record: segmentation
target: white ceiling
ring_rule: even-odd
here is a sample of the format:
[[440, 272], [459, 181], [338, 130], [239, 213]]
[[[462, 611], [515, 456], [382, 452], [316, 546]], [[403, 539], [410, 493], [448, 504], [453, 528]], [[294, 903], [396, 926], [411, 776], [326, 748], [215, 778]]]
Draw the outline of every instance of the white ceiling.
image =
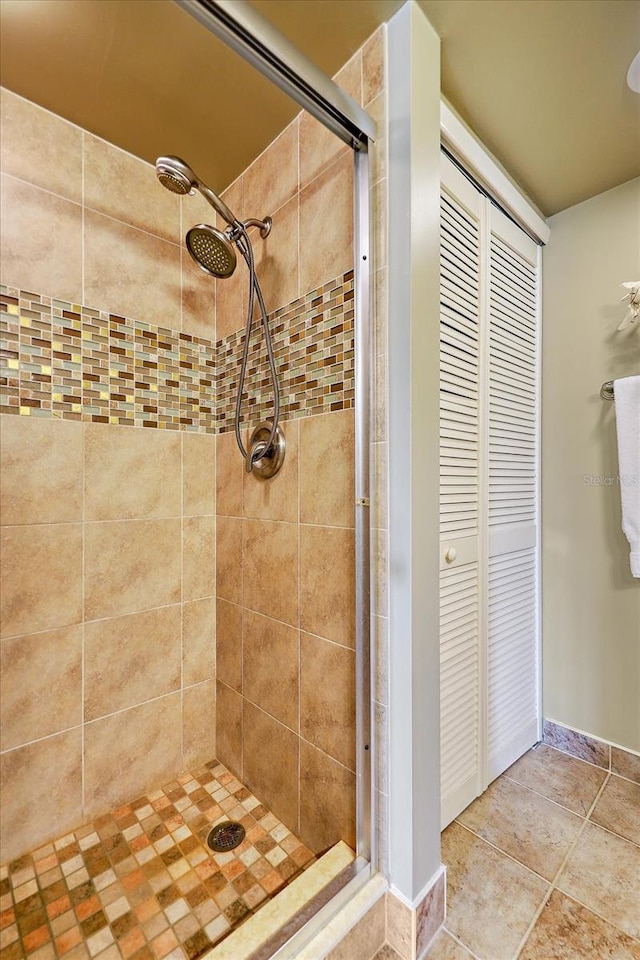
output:
[[[295, 105], [169, 0], [2, 0], [0, 80], [5, 86], [150, 161], [163, 152], [181, 154], [219, 191], [236, 177], [298, 111]], [[442, 38], [442, 87], [446, 98], [547, 216], [640, 174], [640, 97], [627, 89], [624, 75], [633, 56], [640, 48], [640, 0], [417, 0]], [[254, 6], [328, 74], [332, 76], [375, 28], [399, 8], [402, 0], [251, 0]]]

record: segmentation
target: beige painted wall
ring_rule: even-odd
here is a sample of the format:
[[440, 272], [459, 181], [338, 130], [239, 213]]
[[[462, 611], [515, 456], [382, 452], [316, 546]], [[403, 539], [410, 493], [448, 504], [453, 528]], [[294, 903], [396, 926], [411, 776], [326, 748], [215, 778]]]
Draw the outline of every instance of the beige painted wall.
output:
[[618, 333], [616, 327], [625, 314], [620, 283], [637, 279], [640, 268], [640, 178], [559, 213], [549, 221], [552, 235], [544, 254], [543, 287], [543, 358], [542, 473], [544, 716], [632, 749], [640, 750], [640, 580], [630, 577], [628, 544], [621, 530], [620, 494], [616, 484], [592, 483], [587, 477], [616, 477], [618, 472], [614, 407], [598, 396], [602, 381], [640, 373], [640, 329]]

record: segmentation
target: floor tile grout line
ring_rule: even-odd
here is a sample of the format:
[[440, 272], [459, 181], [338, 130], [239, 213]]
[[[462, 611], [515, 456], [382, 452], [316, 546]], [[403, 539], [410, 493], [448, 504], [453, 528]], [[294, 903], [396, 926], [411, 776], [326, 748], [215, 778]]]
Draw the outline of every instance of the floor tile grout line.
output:
[[577, 834], [573, 841], [570, 845], [565, 856], [553, 878], [549, 889], [527, 930], [514, 956], [514, 960], [517, 960], [525, 946], [527, 941], [535, 926], [546, 904], [555, 890], [558, 889], [557, 883], [568, 862], [585, 831], [588, 821], [589, 816], [595, 808], [600, 797], [609, 779], [610, 775], [608, 772], [592, 803], [586, 816], [583, 821]]
[[640, 944], [640, 938], [634, 936], [621, 928], [618, 924], [579, 899], [574, 894], [570, 894], [558, 887], [554, 887], [554, 891], [571, 900], [604, 923], [616, 930], [620, 934], [630, 939], [634, 942]]
[[483, 960], [480, 955], [473, 952], [459, 937], [455, 935], [444, 925], [442, 929], [447, 933], [447, 935], [466, 950], [474, 960]]
[[524, 864], [511, 855], [500, 848], [490, 841], [480, 835], [457, 819], [454, 822], [458, 825], [502, 856], [514, 863], [532, 875], [546, 884], [550, 884], [551, 881]]
[[594, 826], [602, 830], [608, 834], [631, 844], [632, 846], [640, 848], [640, 841], [633, 840], [628, 837], [623, 835], [593, 819], [589, 819], [588, 822]]
[[[551, 803], [563, 810], [572, 814], [583, 820], [587, 818], [587, 814], [580, 813], [551, 798], [537, 790], [510, 777], [506, 773], [501, 776], [510, 782]], [[605, 777], [604, 783], [607, 778]]]
[[602, 767], [604, 766], [592, 762], [583, 758], [567, 752], [568, 751], [563, 750], [544, 740], [543, 739], [540, 743], [571, 759], [584, 763], [603, 771], [606, 773], [612, 772], [610, 767]]

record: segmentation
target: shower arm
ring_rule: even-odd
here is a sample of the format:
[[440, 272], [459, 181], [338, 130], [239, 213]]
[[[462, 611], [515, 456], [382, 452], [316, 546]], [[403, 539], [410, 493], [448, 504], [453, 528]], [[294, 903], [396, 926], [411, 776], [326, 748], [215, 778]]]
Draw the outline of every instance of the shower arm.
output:
[[264, 239], [269, 235], [272, 224], [272, 219], [268, 215], [264, 220], [254, 219], [249, 219], [243, 222], [237, 220], [231, 211], [220, 197], [212, 190], [204, 184], [197, 182], [195, 186], [206, 200], [227, 223], [236, 235], [239, 227], [244, 225], [245, 229], [255, 227], [259, 228], [261, 237]]

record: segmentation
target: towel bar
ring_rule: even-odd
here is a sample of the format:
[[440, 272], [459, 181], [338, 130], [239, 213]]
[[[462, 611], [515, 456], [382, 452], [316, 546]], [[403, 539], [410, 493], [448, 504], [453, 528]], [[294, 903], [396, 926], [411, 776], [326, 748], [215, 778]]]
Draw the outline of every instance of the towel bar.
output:
[[602, 399], [611, 401], [614, 400], [614, 385], [613, 381], [607, 381], [602, 384], [600, 391], [600, 395]]

